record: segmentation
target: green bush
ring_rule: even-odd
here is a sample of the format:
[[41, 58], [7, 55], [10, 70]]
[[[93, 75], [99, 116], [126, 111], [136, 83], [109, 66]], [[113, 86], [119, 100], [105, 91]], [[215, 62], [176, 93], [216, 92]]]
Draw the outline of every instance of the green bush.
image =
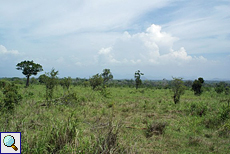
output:
[[219, 118], [223, 121], [224, 121], [230, 118], [230, 107], [226, 106], [223, 105], [223, 106], [219, 114]]
[[7, 111], [12, 111], [16, 105], [18, 105], [20, 101], [22, 98], [22, 97], [18, 92], [18, 87], [16, 85], [12, 84], [7, 84], [3, 89], [4, 99], [3, 98], [4, 102], [4, 105], [3, 103], [4, 107], [3, 108]]
[[90, 85], [91, 85], [93, 90], [96, 90], [94, 89], [102, 85], [103, 81], [104, 81], [101, 75], [97, 74], [95, 75], [89, 79]]
[[202, 91], [202, 86], [204, 82], [203, 78], [198, 78], [198, 80], [195, 80], [192, 85], [192, 90], [193, 90], [195, 95], [202, 95], [200, 94], [204, 91]]

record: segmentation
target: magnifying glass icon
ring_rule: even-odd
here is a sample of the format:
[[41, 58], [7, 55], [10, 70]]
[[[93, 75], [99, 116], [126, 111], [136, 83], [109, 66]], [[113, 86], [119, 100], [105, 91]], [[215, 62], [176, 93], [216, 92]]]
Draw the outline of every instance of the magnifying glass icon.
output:
[[16, 152], [18, 149], [14, 144], [15, 144], [15, 140], [13, 136], [9, 135], [8, 135], [4, 137], [3, 141], [4, 145], [8, 147], [12, 147]]

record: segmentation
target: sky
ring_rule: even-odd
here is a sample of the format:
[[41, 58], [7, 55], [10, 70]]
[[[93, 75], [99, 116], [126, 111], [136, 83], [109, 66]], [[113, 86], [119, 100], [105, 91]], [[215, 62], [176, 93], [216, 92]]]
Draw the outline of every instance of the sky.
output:
[[139, 70], [144, 74], [144, 79], [172, 79], [172, 77], [180, 77], [193, 80], [201, 76], [206, 80], [218, 79], [225, 80], [230, 80], [230, 10], [230, 0], [137, 0], [70, 0], [66, 1], [60, 0], [38, 0], [34, 1], [28, 0], [0, 0], [0, 77], [24, 77], [21, 71], [16, 69], [16, 65], [22, 61], [27, 60], [31, 60], [42, 65], [45, 71], [38, 73], [37, 77], [46, 72], [50, 72], [52, 68], [59, 71], [58, 77], [88, 78], [98, 73], [102, 73], [103, 69], [110, 69], [115, 79], [133, 79], [135, 71]]

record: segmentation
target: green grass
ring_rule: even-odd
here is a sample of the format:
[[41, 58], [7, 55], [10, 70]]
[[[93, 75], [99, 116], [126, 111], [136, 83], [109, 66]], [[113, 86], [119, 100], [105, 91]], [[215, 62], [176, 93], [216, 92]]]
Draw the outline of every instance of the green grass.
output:
[[[222, 110], [222, 106], [227, 104], [220, 101], [230, 97], [216, 94], [213, 89], [209, 92], [205, 92], [200, 96], [194, 96], [192, 91], [187, 90], [181, 98], [180, 103], [174, 104], [172, 96], [172, 92], [168, 89], [155, 89], [141, 88], [137, 90], [133, 88], [108, 88], [106, 96], [98, 91], [94, 91], [89, 87], [71, 87], [69, 91], [64, 90], [59, 86], [55, 88], [54, 101], [50, 107], [40, 105], [45, 104], [45, 86], [41, 85], [32, 85], [28, 88], [20, 87], [20, 93], [24, 98], [15, 109], [14, 114], [3, 113], [0, 120], [1, 126], [1, 132], [7, 131], [17, 132], [21, 132], [22, 140], [22, 153], [101, 153], [199, 153], [229, 153], [230, 149], [230, 135], [228, 127], [230, 123], [229, 117], [224, 121], [218, 120]], [[157, 130], [155, 126], [162, 123], [166, 123], [162, 133], [155, 133]], [[205, 112], [200, 116], [202, 109]], [[4, 99], [0, 98], [1, 104]], [[4, 97], [1, 92], [0, 97]]]

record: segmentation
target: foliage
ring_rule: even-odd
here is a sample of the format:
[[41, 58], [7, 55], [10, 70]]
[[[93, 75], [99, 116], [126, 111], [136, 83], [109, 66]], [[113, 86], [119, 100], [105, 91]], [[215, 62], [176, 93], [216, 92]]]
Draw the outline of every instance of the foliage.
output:
[[184, 82], [183, 83], [182, 78], [173, 78], [173, 80], [171, 84], [172, 84], [171, 87], [172, 85], [172, 90], [174, 94], [173, 96], [174, 102], [175, 104], [179, 103], [180, 99], [180, 96], [184, 94], [185, 89]]
[[229, 92], [229, 88], [227, 84], [228, 83], [222, 82], [220, 82], [216, 84], [215, 87], [215, 91], [219, 94], [225, 92], [225, 94], [228, 94]]
[[191, 115], [200, 116], [201, 117], [206, 115], [207, 110], [207, 106], [201, 103], [197, 104], [198, 103], [192, 103], [190, 107], [190, 111]]
[[138, 87], [142, 84], [141, 75], [145, 75], [144, 74], [140, 72], [140, 70], [139, 70], [137, 71], [136, 71], [134, 75], [136, 84], [136, 89], [138, 89]]
[[29, 85], [29, 79], [31, 75], [37, 75], [37, 73], [43, 71], [42, 66], [39, 64], [34, 63], [33, 60], [31, 61], [23, 61], [17, 64], [16, 67], [17, 70], [22, 70], [22, 72], [27, 78], [26, 86], [28, 87]]
[[84, 87], [89, 87], [90, 86], [90, 82], [88, 81], [84, 81], [83, 84]]
[[[182, 103], [175, 105], [172, 104], [172, 91], [168, 89], [156, 89], [157, 81], [147, 81], [154, 88], [140, 88], [137, 90], [128, 88], [131, 82], [124, 80], [115, 81], [119, 83], [118, 87], [107, 87], [111, 94], [109, 98], [102, 96], [99, 91], [95, 91], [88, 87], [79, 86], [71, 87], [71, 91], [66, 95], [61, 94], [65, 91], [60, 85], [56, 85], [58, 90], [54, 90], [55, 99], [52, 100], [59, 103], [53, 104], [48, 108], [42, 106], [45, 92], [45, 85], [35, 85], [26, 89], [22, 88], [18, 89], [18, 93], [23, 95], [23, 99], [14, 111], [14, 115], [10, 114], [2, 113], [0, 118], [1, 132], [21, 132], [22, 136], [22, 153], [104, 153], [111, 153], [115, 154], [122, 153], [229, 153], [230, 137], [229, 131], [230, 117], [224, 109], [228, 106], [220, 100], [228, 98], [215, 97], [214, 87], [199, 97], [194, 96], [192, 91], [186, 90], [184, 95], [180, 99]], [[0, 101], [3, 102], [3, 94], [0, 89]], [[199, 113], [205, 108], [204, 114], [200, 118]], [[33, 97], [24, 97], [29, 93], [33, 93]], [[122, 118], [122, 125], [120, 128], [117, 124]], [[6, 117], [9, 117], [8, 121], [8, 125], [6, 125]], [[169, 125], [160, 124], [164, 122]], [[225, 104], [224, 108], [221, 107]], [[143, 93], [138, 91], [144, 91]]]
[[221, 121], [224, 121], [230, 118], [230, 107], [228, 106], [223, 105], [222, 108], [219, 113], [219, 118], [220, 116]]
[[45, 83], [47, 76], [46, 74], [43, 74], [39, 76], [38, 79], [39, 83], [44, 84], [45, 84]]
[[202, 92], [202, 88], [201, 90], [202, 86], [202, 85], [204, 82], [203, 78], [198, 78], [198, 80], [195, 80], [192, 85], [192, 90], [193, 90], [195, 95], [200, 95]]
[[33, 84], [38, 84], [38, 80], [36, 78], [32, 77], [30, 80], [30, 83]]
[[66, 78], [66, 77], [60, 81], [61, 86], [65, 89], [69, 90], [70, 84], [71, 86], [72, 81], [71, 77]]
[[10, 83], [9, 81], [1, 80], [0, 81], [0, 88], [4, 88], [6, 85]]
[[48, 105], [50, 105], [50, 102], [51, 102], [53, 97], [54, 87], [57, 85], [58, 81], [57, 74], [58, 76], [58, 71], [54, 71], [56, 70], [53, 68], [50, 73], [46, 73], [45, 81], [46, 89], [46, 101], [49, 102]]
[[155, 133], [155, 135], [160, 135], [164, 133], [165, 129], [165, 127], [169, 124], [165, 122], [154, 122], [152, 123], [147, 125], [147, 129], [145, 130], [145, 134], [146, 138], [152, 137]]
[[184, 82], [184, 84], [189, 90], [192, 86], [193, 82], [190, 80], [188, 80]]
[[4, 99], [4, 107], [3, 105], [4, 110], [8, 111], [12, 111], [15, 107], [15, 106], [19, 104], [19, 102], [22, 98], [22, 97], [18, 92], [18, 87], [14, 84], [6, 84], [3, 89]]
[[102, 75], [101, 73], [103, 80], [103, 84], [105, 85], [108, 81], [113, 79], [113, 76], [110, 70], [111, 69], [104, 69]]
[[102, 85], [103, 81], [103, 79], [101, 75], [97, 74], [95, 75], [94, 75], [89, 79], [90, 85], [91, 85], [93, 90], [95, 90], [95, 88]]

